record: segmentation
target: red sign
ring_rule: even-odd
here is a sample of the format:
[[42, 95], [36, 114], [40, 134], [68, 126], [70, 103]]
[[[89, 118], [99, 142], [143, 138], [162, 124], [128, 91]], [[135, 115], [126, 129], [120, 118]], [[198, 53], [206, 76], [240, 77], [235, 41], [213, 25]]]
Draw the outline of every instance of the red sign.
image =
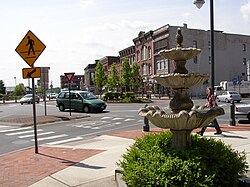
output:
[[70, 83], [71, 83], [74, 77], [75, 72], [74, 74], [74, 72], [70, 73], [64, 73], [66, 78], [69, 84]]

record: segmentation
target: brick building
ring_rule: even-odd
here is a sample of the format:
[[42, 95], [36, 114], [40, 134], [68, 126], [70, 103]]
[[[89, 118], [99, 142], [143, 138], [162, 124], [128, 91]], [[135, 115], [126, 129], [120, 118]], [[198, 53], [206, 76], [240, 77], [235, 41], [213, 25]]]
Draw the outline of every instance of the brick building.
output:
[[[81, 90], [83, 89], [83, 85], [82, 87], [84, 80], [84, 75], [74, 75], [73, 79], [70, 85], [71, 85], [71, 90]], [[60, 84], [61, 89], [67, 89], [69, 88], [69, 84], [65, 76], [66, 75], [61, 75], [60, 78]]]

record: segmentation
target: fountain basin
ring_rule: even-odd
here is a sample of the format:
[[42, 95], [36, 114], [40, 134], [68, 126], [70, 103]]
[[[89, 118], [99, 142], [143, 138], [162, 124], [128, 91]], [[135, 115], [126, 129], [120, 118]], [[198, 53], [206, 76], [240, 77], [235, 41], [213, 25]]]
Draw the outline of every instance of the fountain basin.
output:
[[201, 51], [200, 49], [194, 48], [188, 48], [176, 47], [178, 48], [174, 48], [169, 50], [163, 50], [159, 52], [160, 55], [168, 59], [178, 61], [185, 61], [193, 58], [197, 56]]
[[199, 85], [209, 79], [209, 75], [207, 74], [186, 74], [172, 73], [172, 74], [156, 76], [153, 77], [157, 82], [158, 83], [165, 87], [179, 88], [188, 88], [190, 87]]
[[183, 110], [178, 113], [175, 113], [171, 112], [167, 113], [163, 110], [162, 110], [157, 106], [150, 106], [145, 108], [141, 108], [139, 111], [139, 115], [145, 117], [149, 119], [151, 123], [160, 128], [164, 128], [164, 129], [168, 128], [172, 130], [176, 130], [180, 131], [191, 130], [205, 126], [206, 126], [213, 121], [216, 116], [222, 115], [225, 113], [224, 112], [223, 108], [219, 107], [215, 107], [211, 109], [204, 109], [204, 107], [193, 107], [197, 109], [192, 109], [190, 112]]

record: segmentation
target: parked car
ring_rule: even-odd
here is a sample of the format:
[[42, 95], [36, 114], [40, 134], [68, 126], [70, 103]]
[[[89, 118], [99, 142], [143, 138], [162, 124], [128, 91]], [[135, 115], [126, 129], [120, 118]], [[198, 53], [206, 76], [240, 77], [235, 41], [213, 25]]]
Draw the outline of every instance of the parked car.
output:
[[232, 100], [238, 102], [242, 101], [241, 100], [241, 95], [238, 93], [234, 91], [226, 91], [222, 92], [219, 96], [218, 94], [216, 98], [218, 102], [222, 101], [227, 102], [231, 102]]
[[48, 93], [47, 96], [47, 98], [54, 99], [56, 99], [57, 95], [56, 93]]
[[86, 113], [90, 112], [91, 111], [97, 111], [101, 112], [106, 109], [107, 105], [106, 104], [103, 100], [97, 98], [93, 93], [85, 91], [72, 91], [71, 90], [70, 95], [68, 91], [64, 91], [60, 93], [56, 99], [57, 107], [58, 107], [60, 111], [65, 111], [65, 109], [70, 109], [70, 101], [71, 103], [71, 109], [72, 109], [85, 112]]
[[[32, 94], [27, 94], [23, 96], [20, 100], [21, 105], [23, 105], [23, 103], [27, 103], [28, 104], [33, 103], [33, 98]], [[40, 101], [40, 97], [37, 95], [35, 95], [35, 102], [39, 103]]]
[[237, 105], [235, 108], [235, 117], [238, 118], [248, 118], [249, 121], [250, 119], [250, 104], [245, 104], [243, 105]]

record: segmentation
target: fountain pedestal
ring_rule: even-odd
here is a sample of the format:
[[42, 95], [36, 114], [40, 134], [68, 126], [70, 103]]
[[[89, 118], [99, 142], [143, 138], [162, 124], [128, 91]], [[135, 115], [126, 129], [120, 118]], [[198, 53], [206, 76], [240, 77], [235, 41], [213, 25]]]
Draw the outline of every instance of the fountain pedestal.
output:
[[157, 106], [142, 108], [139, 111], [139, 115], [147, 118], [156, 126], [162, 128], [169, 128], [173, 134], [173, 141], [172, 145], [182, 150], [186, 149], [191, 146], [191, 133], [193, 129], [202, 127], [207, 125], [213, 121], [216, 116], [225, 114], [222, 108], [218, 107], [208, 110], [203, 110], [202, 108], [194, 107], [193, 102], [189, 96], [189, 88], [193, 86], [197, 86], [209, 79], [209, 75], [205, 74], [188, 74], [188, 70], [184, 67], [188, 59], [191, 59], [198, 55], [201, 51], [200, 49], [192, 48], [183, 48], [181, 43], [183, 40], [180, 29], [178, 29], [176, 38], [177, 42], [177, 47], [173, 49], [160, 51], [160, 55], [170, 60], [174, 60], [176, 64], [176, 68], [173, 74], [170, 74], [162, 76], [157, 76], [153, 77], [158, 83], [165, 87], [169, 87], [173, 88], [174, 92], [174, 98], [170, 101], [169, 106], [171, 109], [170, 113], [166, 113], [165, 111], [161, 110]]
[[193, 106], [193, 102], [189, 97], [189, 89], [185, 88], [178, 88], [174, 89], [175, 94], [171, 101], [170, 101], [169, 105], [173, 112], [176, 113], [180, 112], [181, 110], [185, 110], [189, 111], [191, 110]]
[[190, 147], [191, 145], [191, 137], [190, 135], [192, 131], [192, 129], [190, 130], [176, 130], [170, 129], [170, 130], [173, 134], [172, 144], [173, 146], [178, 148], [181, 149], [185, 149]]

